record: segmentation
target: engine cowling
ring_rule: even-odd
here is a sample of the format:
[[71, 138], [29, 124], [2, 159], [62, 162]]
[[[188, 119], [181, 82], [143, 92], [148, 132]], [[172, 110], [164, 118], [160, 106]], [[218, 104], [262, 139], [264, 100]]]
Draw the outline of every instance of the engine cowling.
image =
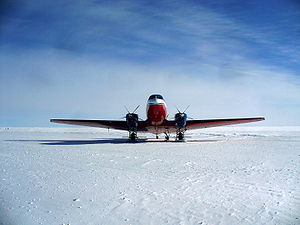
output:
[[186, 126], [187, 114], [185, 113], [179, 113], [181, 112], [175, 114], [175, 123], [177, 127], [178, 128], [180, 129], [185, 127]]
[[138, 126], [138, 118], [139, 120], [138, 114], [132, 113], [127, 113], [126, 116], [126, 121], [130, 132], [131, 131], [136, 131]]

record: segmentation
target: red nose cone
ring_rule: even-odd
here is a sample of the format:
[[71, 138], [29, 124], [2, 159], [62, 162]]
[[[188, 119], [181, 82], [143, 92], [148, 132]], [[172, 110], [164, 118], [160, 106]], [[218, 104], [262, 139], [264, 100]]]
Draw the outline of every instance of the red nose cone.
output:
[[166, 118], [167, 114], [165, 105], [163, 104], [159, 104], [161, 105], [149, 105], [147, 113], [148, 120], [154, 125], [158, 125], [162, 123]]

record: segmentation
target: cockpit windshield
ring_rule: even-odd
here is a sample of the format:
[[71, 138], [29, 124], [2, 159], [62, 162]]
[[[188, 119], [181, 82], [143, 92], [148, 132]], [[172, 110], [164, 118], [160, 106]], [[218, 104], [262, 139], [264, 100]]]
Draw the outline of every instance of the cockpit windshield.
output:
[[151, 95], [148, 100], [157, 98], [158, 99], [163, 99], [163, 97], [162, 96], [158, 94], [153, 94], [155, 95]]

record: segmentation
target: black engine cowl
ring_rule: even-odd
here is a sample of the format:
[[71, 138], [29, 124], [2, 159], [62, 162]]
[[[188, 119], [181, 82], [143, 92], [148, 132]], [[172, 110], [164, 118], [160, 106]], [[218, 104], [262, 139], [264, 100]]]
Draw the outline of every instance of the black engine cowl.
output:
[[138, 118], [139, 120], [138, 114], [133, 113], [129, 113], [127, 114], [126, 115], [126, 120], [128, 127], [130, 131], [136, 131], [138, 126]]
[[175, 114], [175, 121], [177, 128], [184, 128], [186, 126], [187, 114], [185, 113], [179, 113], [181, 112]]

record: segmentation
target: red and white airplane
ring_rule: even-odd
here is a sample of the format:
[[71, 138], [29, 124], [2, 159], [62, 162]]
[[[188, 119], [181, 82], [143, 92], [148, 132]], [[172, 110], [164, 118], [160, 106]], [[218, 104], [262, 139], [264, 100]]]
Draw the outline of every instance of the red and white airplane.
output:
[[178, 111], [175, 115], [174, 120], [167, 120], [167, 113], [166, 104], [163, 98], [160, 94], [154, 94], [149, 97], [147, 104], [147, 119], [143, 121], [139, 119], [138, 114], [135, 113], [139, 106], [132, 112], [128, 112], [126, 115], [126, 120], [119, 121], [117, 120], [88, 120], [66, 119], [51, 119], [50, 122], [68, 124], [88, 126], [94, 127], [109, 128], [123, 130], [127, 130], [129, 133], [129, 140], [137, 140], [137, 132], [149, 132], [155, 134], [157, 139], [159, 134], [164, 133], [166, 140], [169, 140], [170, 133], [176, 133], [176, 140], [180, 141], [184, 140], [184, 132], [188, 130], [198, 129], [212, 127], [245, 123], [254, 122], [260, 121], [265, 119], [262, 117], [246, 118], [216, 119], [200, 120], [188, 119], [187, 113]]

